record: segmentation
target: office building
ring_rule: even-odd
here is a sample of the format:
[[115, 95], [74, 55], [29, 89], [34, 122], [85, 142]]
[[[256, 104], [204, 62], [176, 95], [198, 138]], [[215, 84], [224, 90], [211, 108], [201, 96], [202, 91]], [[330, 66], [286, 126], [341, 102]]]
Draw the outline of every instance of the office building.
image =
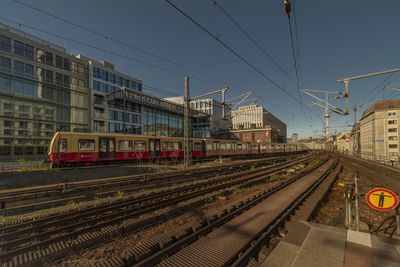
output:
[[392, 162], [398, 166], [399, 158], [398, 122], [400, 115], [400, 99], [395, 100], [389, 100], [377, 102], [365, 111], [364, 111], [360, 120], [360, 139], [361, 157], [385, 163], [390, 163]]
[[254, 142], [256, 141], [269, 142], [273, 142], [286, 143], [287, 131], [286, 124], [281, 121], [271, 113], [264, 108], [256, 105], [248, 105], [250, 106], [239, 107], [239, 109], [232, 112], [232, 130], [229, 132], [235, 133], [239, 140]]
[[4, 24], [0, 24], [0, 159], [4, 160], [31, 159], [41, 159], [45, 158], [50, 141], [56, 131], [90, 131], [90, 114], [89, 105], [90, 101], [88, 67], [85, 61], [66, 53], [66, 49]]
[[[230, 114], [228, 114], [231, 109], [227, 104], [223, 109], [222, 103], [213, 99], [199, 99], [195, 100], [190, 100], [190, 108], [210, 115], [209, 120], [203, 121], [199, 121], [195, 123], [193, 131], [195, 136], [202, 138], [208, 138], [213, 137], [216, 132], [227, 130], [227, 128], [231, 126]], [[167, 100], [184, 105], [184, 96], [180, 96], [176, 97], [164, 98]]]
[[[127, 107], [123, 108], [123, 103], [118, 100], [107, 101], [107, 95], [111, 94], [119, 90], [123, 87], [133, 91], [142, 91], [142, 81], [128, 75], [119, 72], [115, 69], [114, 64], [104, 61], [100, 62], [81, 55], [76, 56], [85, 61], [89, 67], [89, 84], [91, 99], [91, 132], [123, 132], [135, 134], [142, 134], [142, 115], [143, 111], [141, 106], [130, 102], [125, 103]], [[123, 118], [123, 113], [125, 114], [126, 118]]]

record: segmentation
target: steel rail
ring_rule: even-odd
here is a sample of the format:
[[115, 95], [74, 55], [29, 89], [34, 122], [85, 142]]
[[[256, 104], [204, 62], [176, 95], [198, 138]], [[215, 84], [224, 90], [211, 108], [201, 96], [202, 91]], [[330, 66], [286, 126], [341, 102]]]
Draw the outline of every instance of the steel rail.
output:
[[258, 252], [262, 245], [266, 244], [272, 235], [277, 232], [279, 227], [283, 225], [303, 202], [315, 190], [336, 167], [339, 161], [340, 160], [336, 159], [333, 165], [314, 183], [302, 194], [288, 207], [278, 215], [277, 219], [267, 225], [264, 232], [259, 234], [259, 235], [248, 243], [249, 247], [246, 249], [244, 249], [236, 254], [236, 260], [232, 258], [228, 265], [238, 267], [246, 266], [251, 257], [253, 257]]
[[154, 253], [150, 256], [138, 262], [134, 262], [134, 258], [131, 258], [131, 261], [127, 260], [127, 265], [142, 266], [152, 266], [158, 263], [163, 258], [172, 254], [176, 252], [181, 248], [190, 244], [197, 240], [200, 236], [204, 236], [210, 232], [214, 229], [224, 224], [228, 221], [259, 203], [272, 195], [282, 189], [293, 183], [301, 178], [317, 169], [329, 160], [325, 160], [308, 170], [300, 174], [288, 181], [270, 190], [246, 203], [234, 210], [228, 212], [219, 218], [215, 221], [209, 224], [187, 236], [164, 248], [159, 251]]
[[[56, 222], [56, 225], [52, 225], [55, 229], [16, 239], [0, 244], [7, 247], [25, 244], [27, 242], [33, 239], [40, 240], [41, 237], [52, 236], [53, 238], [41, 241], [24, 247], [20, 247], [7, 251], [0, 256], [6, 258], [31, 249], [49, 244], [66, 238], [67, 237], [73, 237], [89, 230], [97, 229], [113, 223], [117, 223], [135, 216], [148, 212], [200, 195], [223, 188], [229, 187], [267, 174], [273, 172], [299, 164], [299, 162], [288, 164], [281, 164], [285, 166], [276, 167], [266, 170], [264, 168], [264, 172], [247, 171], [247, 173], [254, 176], [242, 178], [245, 173], [239, 174], [240, 178], [236, 178], [232, 175], [226, 178], [229, 182], [225, 182], [221, 178], [217, 179], [211, 188], [207, 187], [207, 183], [200, 183], [197, 185], [200, 191], [194, 191], [193, 186], [189, 186], [184, 189], [187, 193], [186, 196], [179, 195], [179, 190], [182, 191], [182, 188], [168, 192], [160, 192], [158, 198], [153, 194], [149, 196], [145, 196], [150, 201], [146, 206], [143, 202], [136, 206], [132, 207], [130, 211], [124, 208], [115, 213], [110, 213], [99, 218], [95, 218], [62, 227], [55, 227], [61, 222]], [[98, 215], [99, 211], [98, 210], [90, 213], [87, 217]], [[163, 196], [172, 196], [172, 198], [167, 200], [163, 200]], [[82, 219], [81, 215], [69, 219]], [[109, 211], [115, 211], [115, 207], [106, 209]], [[71, 229], [75, 230], [71, 233], [65, 233], [66, 231]], [[157, 200], [162, 200], [164, 202], [153, 203]], [[4, 239], [7, 234], [3, 234], [0, 238]], [[25, 233], [29, 233], [29, 229], [24, 229]], [[310, 159], [304, 159], [300, 162], [303, 162]], [[12, 237], [13, 232], [7, 237]], [[81, 227], [80, 231], [75, 229]], [[59, 236], [54, 237], [57, 233]], [[91, 224], [91, 226], [86, 226]]]

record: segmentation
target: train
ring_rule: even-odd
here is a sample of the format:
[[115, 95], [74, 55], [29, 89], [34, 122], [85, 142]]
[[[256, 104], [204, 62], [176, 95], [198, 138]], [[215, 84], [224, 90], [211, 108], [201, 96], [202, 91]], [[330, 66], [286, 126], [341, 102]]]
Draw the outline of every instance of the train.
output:
[[[56, 132], [51, 141], [48, 154], [51, 164], [53, 168], [63, 167], [77, 165], [94, 165], [107, 164], [113, 162], [118, 163], [122, 162], [146, 160], [177, 160], [184, 157], [184, 139], [181, 137], [146, 136], [136, 135], [105, 133]], [[304, 150], [297, 145], [285, 144], [280, 143], [275, 144], [259, 142], [255, 143], [232, 140], [210, 139], [190, 138], [193, 159], [200, 158], [240, 155], [261, 154], [279, 152], [286, 152]]]

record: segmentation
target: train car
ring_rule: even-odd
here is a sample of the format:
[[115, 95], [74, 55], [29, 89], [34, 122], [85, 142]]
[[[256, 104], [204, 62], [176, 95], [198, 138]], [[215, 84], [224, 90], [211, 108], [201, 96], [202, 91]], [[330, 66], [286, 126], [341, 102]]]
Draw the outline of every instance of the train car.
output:
[[[152, 159], [173, 159], [184, 157], [183, 144], [183, 138], [163, 137], [147, 137], [135, 135], [114, 134], [90, 133], [57, 132], [51, 142], [48, 155], [54, 167], [77, 164], [85, 165], [107, 163], [105, 162]], [[204, 153], [201, 139], [192, 139], [193, 144], [193, 157], [202, 157]]]
[[[48, 154], [52, 163], [53, 167], [57, 167], [73, 165], [81, 165], [100, 164], [112, 162], [116, 162], [159, 159], [166, 160], [176, 160], [184, 157], [184, 139], [179, 137], [162, 137], [104, 133], [87, 133], [57, 132], [54, 136], [51, 142]], [[252, 143], [233, 140], [203, 139], [192, 138], [191, 142], [193, 158], [212, 157], [225, 156], [269, 153], [290, 151], [291, 147], [284, 144], [272, 144]]]

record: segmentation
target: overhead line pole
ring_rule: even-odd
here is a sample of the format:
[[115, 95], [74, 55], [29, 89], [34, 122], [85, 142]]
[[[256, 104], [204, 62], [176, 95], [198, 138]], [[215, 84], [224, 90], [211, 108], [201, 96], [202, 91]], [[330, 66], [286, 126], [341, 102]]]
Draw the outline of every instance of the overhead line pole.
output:
[[341, 78], [337, 79], [337, 83], [342, 82], [345, 84], [345, 91], [344, 96], [346, 99], [346, 110], [344, 115], [348, 115], [349, 113], [349, 98], [348, 100], [349, 94], [349, 82], [352, 80], [369, 77], [379, 75], [386, 74], [394, 72], [400, 71], [400, 68], [396, 68], [398, 69], [395, 69], [384, 71], [368, 74], [362, 75], [346, 78]]
[[184, 107], [184, 166], [187, 167], [191, 165], [192, 161], [192, 152], [190, 139], [191, 135], [190, 128], [190, 118], [189, 114], [190, 110], [190, 105], [189, 84], [189, 78], [187, 75], [185, 78], [185, 86]]
[[192, 136], [190, 124], [190, 100], [194, 100], [210, 95], [217, 93], [222, 92], [222, 111], [224, 114], [225, 100], [225, 92], [230, 88], [225, 87], [221, 89], [198, 96], [190, 98], [189, 87], [189, 77], [185, 75], [185, 84], [184, 107], [184, 167], [188, 167], [192, 165], [192, 145], [191, 138]]

